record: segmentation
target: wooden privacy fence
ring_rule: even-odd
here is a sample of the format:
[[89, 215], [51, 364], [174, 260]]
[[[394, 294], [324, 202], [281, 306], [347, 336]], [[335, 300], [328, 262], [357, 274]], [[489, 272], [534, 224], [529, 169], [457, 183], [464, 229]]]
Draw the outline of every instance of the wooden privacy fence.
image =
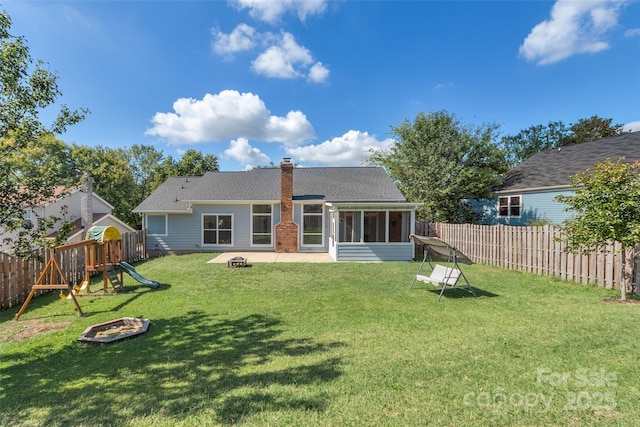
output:
[[[37, 281], [39, 276], [46, 265], [51, 255], [51, 250], [39, 249], [37, 253], [43, 261], [31, 260], [25, 260], [2, 253], [0, 253], [0, 309], [5, 309], [20, 304], [24, 301], [31, 290], [31, 286]], [[85, 269], [85, 249], [81, 247], [59, 252], [55, 254], [57, 262], [64, 274], [66, 279], [72, 286], [80, 283], [84, 277]], [[122, 260], [131, 263], [142, 260], [147, 258], [145, 241], [146, 235], [144, 230], [122, 234]], [[45, 292], [41, 291], [36, 296]]]
[[637, 287], [640, 280], [640, 270], [633, 267], [640, 265], [640, 247], [631, 253], [621, 254], [621, 245], [617, 243], [609, 245], [601, 251], [586, 255], [575, 255], [565, 251], [567, 246], [560, 228], [548, 225], [538, 227], [524, 226], [456, 224], [434, 223], [417, 223], [415, 234], [438, 237], [455, 247], [475, 262], [542, 275], [552, 276], [583, 283], [594, 283], [601, 287], [619, 289], [626, 279]]

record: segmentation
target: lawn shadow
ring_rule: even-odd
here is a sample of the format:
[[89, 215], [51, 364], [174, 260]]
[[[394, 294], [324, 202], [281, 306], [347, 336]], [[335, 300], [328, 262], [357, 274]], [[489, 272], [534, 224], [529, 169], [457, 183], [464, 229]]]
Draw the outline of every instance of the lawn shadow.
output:
[[[46, 310], [44, 307], [50, 304], [61, 303], [58, 291], [47, 291], [42, 293], [44, 294], [34, 296], [27, 307], [24, 313], [38, 309]], [[15, 316], [24, 304], [24, 302], [20, 302], [0, 312], [0, 323], [4, 323], [10, 321], [14, 321]], [[71, 303], [71, 308], [68, 313], [55, 313], [51, 314], [51, 317], [62, 317], [70, 314], [77, 313], [77, 312]], [[47, 315], [41, 315], [37, 318], [43, 318]]]
[[[90, 311], [83, 309], [86, 318], [102, 313], [109, 312], [118, 312], [125, 307], [150, 292], [156, 292], [169, 289], [170, 285], [161, 284], [159, 288], [155, 289], [152, 289], [144, 285], [125, 286], [124, 290], [116, 294], [100, 295], [89, 295], [89, 296], [109, 298], [116, 296], [129, 296], [127, 298], [108, 310], [94, 310]], [[82, 297], [77, 297], [82, 309], [82, 299]]]
[[[345, 345], [339, 342], [319, 342], [310, 338], [289, 338], [280, 319], [258, 314], [235, 318], [212, 316], [197, 311], [176, 318], [152, 319], [147, 333], [131, 339], [105, 345], [93, 345], [74, 342], [55, 352], [38, 351], [8, 354], [4, 356], [3, 393], [12, 397], [12, 409], [5, 421], [19, 423], [21, 414], [38, 412], [47, 414], [41, 424], [62, 425], [90, 422], [95, 425], [125, 425], [134, 417], [157, 416], [180, 419], [206, 413], [218, 423], [233, 424], [258, 412], [302, 409], [321, 412], [326, 409], [331, 396], [319, 391], [315, 385], [333, 381], [342, 374], [342, 359], [331, 352]], [[70, 395], [81, 403], [68, 406]]]
[[[442, 295], [443, 298], [451, 299], [470, 298], [474, 298], [473, 294], [466, 289], [460, 288], [447, 288]], [[489, 298], [499, 297], [500, 295], [474, 287], [472, 287], [477, 297], [480, 298], [484, 297]], [[441, 291], [441, 288], [434, 288], [432, 289], [428, 289], [429, 292], [434, 294], [439, 295]]]

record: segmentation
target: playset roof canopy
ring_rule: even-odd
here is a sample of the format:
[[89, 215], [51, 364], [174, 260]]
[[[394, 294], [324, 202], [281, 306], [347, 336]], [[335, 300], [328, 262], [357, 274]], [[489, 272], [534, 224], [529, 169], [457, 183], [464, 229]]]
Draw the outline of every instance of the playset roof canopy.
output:
[[100, 243], [104, 243], [106, 241], [117, 240], [121, 240], [121, 235], [119, 231], [116, 227], [110, 226], [92, 226], [88, 231], [86, 235], [86, 240], [94, 240]]

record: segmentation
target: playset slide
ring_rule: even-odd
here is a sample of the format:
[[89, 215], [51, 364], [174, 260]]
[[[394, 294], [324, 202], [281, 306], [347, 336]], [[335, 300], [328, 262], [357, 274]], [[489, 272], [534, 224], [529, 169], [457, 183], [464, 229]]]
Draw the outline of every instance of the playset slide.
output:
[[138, 273], [136, 272], [135, 268], [126, 262], [123, 261], [117, 264], [128, 274], [133, 278], [140, 283], [149, 287], [153, 289], [157, 289], [160, 286], [159, 282], [147, 279]]

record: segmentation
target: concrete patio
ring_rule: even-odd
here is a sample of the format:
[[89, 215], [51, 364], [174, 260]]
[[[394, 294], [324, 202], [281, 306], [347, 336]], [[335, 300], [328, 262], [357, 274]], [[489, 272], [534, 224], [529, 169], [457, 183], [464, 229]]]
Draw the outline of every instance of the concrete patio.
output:
[[273, 263], [277, 262], [288, 263], [329, 263], [334, 261], [329, 255], [328, 253], [286, 253], [264, 252], [225, 252], [207, 262], [210, 263], [227, 263], [231, 258], [240, 257], [247, 259], [247, 264], [258, 263]]

